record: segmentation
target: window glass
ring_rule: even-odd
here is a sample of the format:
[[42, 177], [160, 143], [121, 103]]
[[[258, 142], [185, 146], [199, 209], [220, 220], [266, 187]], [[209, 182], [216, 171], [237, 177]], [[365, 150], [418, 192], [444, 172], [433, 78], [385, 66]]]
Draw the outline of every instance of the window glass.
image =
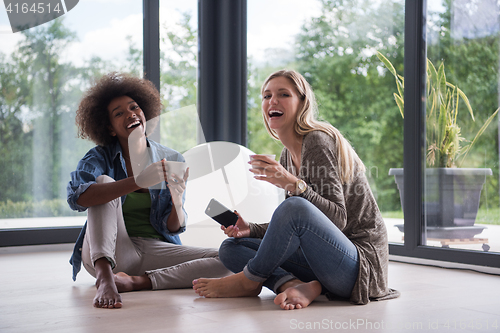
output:
[[204, 141], [203, 135], [197, 131], [198, 118], [196, 108], [197, 94], [197, 82], [198, 22], [197, 11], [198, 1], [194, 0], [185, 1], [161, 0], [160, 5], [160, 48], [161, 92], [165, 109], [160, 118], [160, 142], [165, 145], [182, 153]]
[[12, 33], [6, 11], [0, 10], [0, 125], [0, 182], [2, 186], [0, 193], [0, 229], [57, 226], [82, 225], [85, 220], [85, 213], [76, 213], [70, 210], [66, 201], [66, 186], [77, 163], [94, 144], [76, 137], [75, 112], [82, 94], [95, 78], [112, 71], [131, 72], [139, 76], [142, 70], [142, 1], [132, 0], [108, 1], [90, 0], [80, 2], [71, 10], [59, 18], [21, 32]]
[[426, 133], [427, 143], [427, 164], [425, 181], [426, 245], [484, 251], [500, 251], [499, 166], [498, 136], [500, 123], [495, 112], [499, 105], [499, 3], [495, 0], [470, 1], [466, 0], [428, 2], [427, 49], [428, 60]]
[[[403, 213], [401, 208], [399, 192], [393, 175], [389, 175], [390, 168], [403, 168], [403, 119], [392, 94], [396, 91], [395, 79], [377, 56], [377, 51], [389, 59], [398, 72], [403, 73], [403, 62], [404, 0], [379, 2], [355, 0], [343, 1], [295, 1], [285, 0], [261, 1], [253, 0], [248, 2], [248, 70], [249, 76], [248, 99], [248, 126], [249, 148], [257, 153], [281, 154], [282, 145], [267, 134], [262, 118], [260, 88], [266, 77], [276, 70], [284, 68], [293, 69], [303, 74], [312, 86], [319, 103], [319, 116], [339, 129], [351, 143], [367, 167], [367, 175], [387, 226], [390, 242], [402, 242]], [[279, 13], [279, 19], [269, 19], [272, 13]]]

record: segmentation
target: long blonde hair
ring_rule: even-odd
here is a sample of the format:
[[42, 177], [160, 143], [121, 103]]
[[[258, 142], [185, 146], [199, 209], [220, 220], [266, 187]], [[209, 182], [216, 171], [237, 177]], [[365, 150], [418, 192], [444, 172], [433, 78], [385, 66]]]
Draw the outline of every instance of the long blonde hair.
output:
[[[296, 89], [302, 102], [302, 107], [297, 113], [297, 118], [294, 127], [296, 133], [302, 136], [310, 132], [317, 130], [324, 132], [334, 138], [337, 143], [338, 165], [340, 176], [343, 183], [348, 183], [353, 179], [356, 167], [357, 165], [357, 172], [365, 172], [365, 167], [363, 163], [348, 141], [336, 128], [329, 123], [317, 119], [318, 109], [316, 99], [311, 87], [302, 75], [296, 71], [284, 69], [273, 73], [266, 79], [261, 88], [261, 95], [264, 96], [264, 90], [270, 80], [279, 77], [286, 77], [292, 82]], [[269, 134], [274, 138], [279, 140], [277, 132], [270, 128], [264, 117], [264, 123]]]

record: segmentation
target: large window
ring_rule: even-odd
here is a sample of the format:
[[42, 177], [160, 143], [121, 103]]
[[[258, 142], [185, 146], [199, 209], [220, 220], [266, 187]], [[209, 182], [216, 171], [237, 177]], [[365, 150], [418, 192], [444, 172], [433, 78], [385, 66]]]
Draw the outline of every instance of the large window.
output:
[[394, 172], [401, 191], [401, 201], [405, 211], [404, 230], [404, 246], [390, 243], [390, 254], [416, 258], [411, 260], [427, 259], [484, 266], [499, 267], [496, 230], [498, 222], [498, 157], [498, 115], [494, 113], [498, 105], [498, 24], [498, 7], [495, 1], [440, 1], [408, 0], [405, 5], [405, 41], [404, 76], [398, 76], [401, 83], [404, 79], [404, 92], [395, 90], [396, 95], [404, 96], [404, 168]]
[[[350, 141], [366, 165], [368, 177], [387, 226], [392, 254], [489, 266], [495, 266], [493, 253], [498, 251], [496, 230], [499, 222], [498, 116], [493, 115], [498, 106], [498, 5], [496, 1], [386, 1], [382, 2], [346, 1], [310, 2], [305, 9], [301, 3], [276, 1], [265, 5], [266, 10], [283, 13], [287, 20], [285, 25], [276, 27], [273, 20], [264, 20], [258, 2], [249, 2], [248, 34], [249, 78], [248, 116], [249, 148], [259, 153], [279, 153], [283, 146], [268, 137], [263, 125], [260, 108], [260, 87], [266, 76], [277, 69], [290, 68], [301, 72], [310, 82], [318, 98], [320, 117], [336, 126]], [[437, 168], [446, 155], [451, 155], [459, 143], [461, 147], [455, 160], [441, 169]], [[439, 118], [437, 102], [461, 112]], [[436, 69], [426, 82], [427, 56]], [[437, 97], [434, 81], [445, 76], [448, 84], [441, 82]], [[442, 144], [443, 140], [457, 133], [464, 137]], [[472, 178], [464, 174], [465, 169], [479, 169]], [[476, 182], [471, 185], [458, 182], [470, 178]], [[451, 91], [449, 100], [444, 97], [446, 85]], [[439, 145], [449, 149], [444, 153], [439, 153]], [[449, 174], [455, 172], [460, 175], [450, 180]], [[451, 132], [440, 133], [438, 125]], [[445, 71], [438, 70], [444, 61]], [[396, 78], [403, 84], [398, 89]], [[471, 112], [464, 100], [471, 104]], [[477, 132], [483, 133], [475, 139]], [[473, 142], [472, 149], [466, 149]]]
[[[260, 87], [266, 76], [277, 69], [290, 68], [299, 71], [310, 81], [319, 101], [320, 117], [336, 126], [350, 141], [367, 166], [367, 174], [388, 229], [391, 254], [498, 267], [499, 182], [498, 107], [499, 8], [496, 0], [473, 1], [461, 0], [448, 1], [394, 0], [379, 2], [361, 0], [327, 1], [263, 0], [220, 2], [206, 0], [178, 2], [163, 0], [146, 2], [145, 18], [157, 17], [152, 12], [160, 13], [160, 53], [153, 62], [149, 56], [159, 49], [148, 44], [144, 51], [145, 67], [159, 77], [158, 84], [166, 106], [159, 141], [182, 152], [203, 141], [202, 137], [189, 134], [193, 124], [193, 107], [197, 94], [202, 124], [212, 140], [246, 142], [241, 132], [247, 122], [248, 147], [255, 152], [279, 154], [283, 147], [265, 132], [260, 109]], [[0, 11], [1, 72], [0, 115], [0, 179], [3, 191], [0, 195], [0, 229], [40, 226], [36, 219], [48, 215], [50, 225], [68, 225], [71, 213], [64, 202], [67, 177], [81, 156], [92, 144], [75, 139], [72, 117], [81, 93], [88, 87], [91, 79], [111, 70], [124, 70], [140, 75], [142, 68], [142, 4], [138, 1], [122, 2], [97, 1], [81, 3], [62, 18], [18, 34], [9, 34], [6, 16]], [[479, 168], [476, 185], [460, 185], [456, 179], [446, 182], [450, 173]], [[455, 116], [433, 119], [438, 102], [460, 112]], [[450, 163], [439, 164], [460, 144], [462, 148]], [[389, 67], [394, 67], [400, 81], [405, 80], [404, 91], [399, 89]], [[96, 23], [88, 26], [85, 19], [91, 11]], [[244, 102], [247, 85], [247, 119], [237, 118], [245, 113]], [[404, 108], [396, 103], [394, 93], [404, 99]], [[443, 145], [441, 138], [460, 138]], [[471, 200], [473, 189], [479, 189], [481, 193]], [[436, 72], [426, 77], [427, 68], [435, 68]], [[85, 217], [77, 216], [74, 223], [81, 224]], [[447, 105], [446, 87], [452, 88]], [[246, 51], [248, 55], [248, 70], [243, 60]], [[452, 198], [444, 193], [454, 188]], [[443, 153], [438, 150], [444, 146], [449, 150]], [[458, 178], [472, 178], [461, 174]]]
[[5, 10], [0, 9], [0, 73], [0, 178], [2, 189], [0, 196], [0, 229], [51, 227], [82, 225], [85, 220], [85, 214], [71, 211], [66, 202], [66, 187], [71, 171], [75, 169], [78, 161], [93, 144], [77, 138], [74, 117], [82, 92], [88, 88], [93, 79], [111, 71], [121, 71], [141, 75], [143, 65], [142, 54], [142, 2], [136, 0], [118, 1], [82, 1], [64, 16], [34, 28], [12, 34]]
[[[428, 90], [426, 125], [427, 130], [425, 191], [426, 245], [481, 251], [491, 250], [500, 253], [499, 163], [498, 137], [499, 133], [499, 119], [495, 112], [499, 105], [499, 69], [500, 7], [496, 0], [473, 1], [465, 0], [433, 1], [429, 3], [427, 24]], [[438, 85], [444, 82], [448, 85], [446, 89]], [[470, 109], [464, 101], [470, 102]], [[435, 73], [443, 73], [440, 77]]]
[[[349, 1], [275, 1], [263, 3], [259, 1], [248, 1], [248, 42], [249, 84], [248, 113], [249, 148], [258, 153], [272, 153], [278, 156], [283, 146], [268, 135], [262, 121], [260, 87], [266, 77], [274, 71], [283, 68], [294, 69], [303, 74], [312, 86], [319, 103], [319, 116], [339, 129], [351, 143], [365, 164], [372, 189], [385, 219], [391, 242], [403, 243], [403, 215], [398, 190], [393, 177], [388, 175], [390, 168], [403, 168], [403, 119], [393, 98], [393, 93], [396, 88], [394, 80], [377, 56], [377, 51], [389, 57], [398, 71], [403, 71], [404, 15], [404, 1], [371, 2], [353, 0]], [[267, 12], [280, 13], [280, 20], [268, 20], [266, 15], [262, 15], [262, 7]]]

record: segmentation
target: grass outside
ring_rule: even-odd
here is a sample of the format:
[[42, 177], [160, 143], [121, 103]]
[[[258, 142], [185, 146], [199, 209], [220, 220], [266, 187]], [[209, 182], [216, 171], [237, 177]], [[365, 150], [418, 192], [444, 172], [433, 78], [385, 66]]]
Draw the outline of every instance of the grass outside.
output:
[[9, 200], [0, 202], [0, 219], [13, 218], [49, 217], [74, 216], [82, 215], [82, 213], [78, 213], [70, 209], [66, 200], [60, 199], [55, 199], [51, 200], [44, 200], [36, 202], [34, 201], [27, 201], [13, 202]]
[[[476, 223], [481, 224], [500, 225], [500, 207], [494, 208], [485, 208], [483, 207], [479, 209], [476, 219]], [[403, 211], [385, 211], [387, 212], [382, 212], [382, 216], [385, 218], [395, 218], [404, 219]]]
[[480, 208], [478, 212], [478, 214], [476, 218], [476, 223], [481, 224], [487, 224], [500, 225], [500, 207], [495, 207], [497, 208]]
[[[82, 214], [70, 210], [66, 201], [61, 199], [55, 199], [53, 200], [46, 200], [39, 202], [15, 202], [8, 201], [4, 202], [0, 202], [0, 219], [7, 218], [43, 217], [73, 216]], [[500, 207], [490, 208], [481, 207], [478, 212], [476, 219], [476, 223], [481, 224], [500, 225]], [[400, 211], [383, 211], [381, 215], [385, 218], [391, 218], [404, 219], [404, 215], [401, 209]]]
[[383, 218], [391, 218], [404, 219], [404, 215], [402, 210], [398, 211], [381, 211]]

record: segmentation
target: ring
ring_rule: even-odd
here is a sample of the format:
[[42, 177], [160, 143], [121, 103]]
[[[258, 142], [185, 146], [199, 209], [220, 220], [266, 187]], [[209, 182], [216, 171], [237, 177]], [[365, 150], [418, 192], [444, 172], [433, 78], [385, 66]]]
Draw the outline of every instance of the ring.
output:
[[179, 182], [175, 179], [172, 180], [176, 183], [177, 183]]

